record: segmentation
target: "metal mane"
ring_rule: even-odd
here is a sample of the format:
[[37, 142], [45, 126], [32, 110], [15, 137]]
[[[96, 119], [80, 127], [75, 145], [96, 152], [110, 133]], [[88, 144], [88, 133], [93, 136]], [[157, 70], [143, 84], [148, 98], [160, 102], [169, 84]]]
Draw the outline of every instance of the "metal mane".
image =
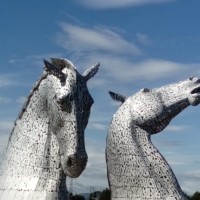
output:
[[[43, 75], [41, 77], [35, 84], [33, 87], [33, 88], [30, 93], [25, 102], [20, 113], [19, 114], [17, 119], [16, 120], [21, 118], [27, 107], [29, 103], [32, 96], [36, 90], [38, 90], [39, 87], [41, 82], [45, 79], [46, 79], [48, 75], [49, 74], [45, 71]], [[52, 64], [58, 68], [62, 70], [65, 68], [73, 70], [76, 70], [76, 68], [71, 61], [68, 60], [63, 58], [50, 58]]]
[[21, 112], [19, 114], [17, 119], [16, 120], [16, 121], [21, 118], [23, 114], [26, 110], [26, 109], [30, 102], [30, 100], [36, 90], [38, 90], [39, 87], [41, 82], [45, 79], [47, 78], [48, 74], [45, 72], [41, 77], [36, 83], [32, 90], [31, 91], [29, 95], [26, 99], [25, 103], [23, 105]]

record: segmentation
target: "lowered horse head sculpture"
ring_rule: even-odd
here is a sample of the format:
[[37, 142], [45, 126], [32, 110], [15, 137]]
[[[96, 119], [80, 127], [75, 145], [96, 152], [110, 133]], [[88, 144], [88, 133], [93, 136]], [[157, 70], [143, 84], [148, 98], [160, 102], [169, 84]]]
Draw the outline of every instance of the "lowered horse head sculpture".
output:
[[186, 80], [151, 90], [146, 88], [133, 95], [128, 98], [119, 94], [113, 92], [109, 92], [111, 96], [114, 100], [122, 102], [122, 104], [114, 115], [110, 126], [107, 138], [106, 153], [106, 157], [109, 183], [112, 195], [112, 200], [132, 200], [130, 199], [139, 200], [182, 200], [186, 199], [172, 170], [168, 163], [152, 143], [151, 140], [151, 135], [158, 133], [168, 126], [171, 120], [183, 110], [190, 105], [197, 106], [200, 102], [200, 79], [193, 77]]
[[87, 163], [87, 154], [85, 149], [84, 136], [84, 131], [87, 125], [90, 114], [90, 109], [93, 103], [93, 99], [89, 93], [87, 86], [87, 81], [96, 74], [99, 68], [99, 63], [87, 70], [83, 75], [79, 74], [73, 64], [69, 61], [65, 59], [52, 58], [50, 63], [44, 59], [45, 70], [43, 75], [33, 88], [16, 121], [9, 140], [4, 161], [2, 167], [0, 177], [0, 200], [13, 200], [17, 199], [30, 200], [63, 200], [67, 199], [66, 180], [66, 176], [75, 178], [79, 176], [85, 168]]
[[[49, 110], [49, 126], [51, 130], [55, 135], [57, 139], [59, 145], [61, 160], [62, 167], [66, 175], [70, 177], [75, 178], [79, 176], [85, 168], [87, 161], [87, 155], [85, 150], [84, 139], [84, 131], [87, 125], [90, 114], [90, 109], [93, 103], [93, 99], [89, 93], [87, 86], [87, 82], [90, 78], [96, 74], [99, 68], [99, 64], [95, 65], [83, 74], [83, 76], [78, 73], [71, 62], [64, 60], [52, 59], [52, 64], [44, 60], [46, 70], [48, 74], [53, 75], [48, 77], [47, 81], [49, 85], [50, 90], [48, 94]], [[61, 69], [67, 65], [63, 70]], [[58, 65], [60, 68], [59, 70]]]

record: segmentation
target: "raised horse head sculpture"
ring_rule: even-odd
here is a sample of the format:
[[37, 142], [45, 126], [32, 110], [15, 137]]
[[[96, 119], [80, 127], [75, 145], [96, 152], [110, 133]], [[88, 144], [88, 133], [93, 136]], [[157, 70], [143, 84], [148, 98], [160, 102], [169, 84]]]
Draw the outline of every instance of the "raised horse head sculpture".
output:
[[44, 59], [45, 70], [42, 76], [33, 88], [16, 121], [9, 140], [4, 161], [2, 167], [0, 177], [0, 200], [16, 200], [14, 199], [34, 200], [38, 199], [43, 200], [67, 200], [66, 180], [66, 176], [74, 178], [78, 177], [86, 167], [87, 161], [87, 154], [85, 149], [84, 136], [84, 131], [87, 125], [90, 114], [90, 109], [93, 103], [93, 99], [90, 94], [87, 87], [87, 81], [96, 74], [99, 68], [99, 63], [93, 66], [82, 75], [80, 75], [72, 63], [68, 60], [64, 59], [52, 58], [50, 63]]
[[117, 112], [113, 116], [107, 139], [106, 152], [106, 157], [109, 183], [112, 195], [112, 200], [147, 200], [182, 200], [186, 199], [172, 170], [168, 163], [152, 143], [151, 140], [151, 135], [161, 132], [169, 124], [171, 120], [187, 107], [190, 105], [197, 106], [200, 102], [200, 79], [193, 77], [186, 80], [151, 90], [147, 88], [143, 89], [134, 95], [129, 97], [126, 97], [110, 91], [110, 94], [113, 99], [122, 103]]

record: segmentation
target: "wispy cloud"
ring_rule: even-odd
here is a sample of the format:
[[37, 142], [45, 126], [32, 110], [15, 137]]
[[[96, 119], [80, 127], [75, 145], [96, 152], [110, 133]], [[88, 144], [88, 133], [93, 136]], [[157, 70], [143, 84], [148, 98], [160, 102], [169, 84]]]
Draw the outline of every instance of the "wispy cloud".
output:
[[17, 75], [15, 74], [4, 74], [0, 75], [0, 88], [2, 88], [10, 86], [18, 85], [19, 84], [15, 79]]
[[192, 171], [187, 171], [183, 174], [180, 174], [179, 177], [180, 182], [183, 190], [187, 192], [188, 194], [192, 195], [195, 191], [199, 191], [200, 181], [200, 171], [198, 170], [194, 170]]
[[142, 33], [138, 33], [136, 34], [137, 40], [138, 42], [143, 45], [148, 45], [148, 46], [153, 44], [153, 42], [149, 39], [147, 35]]
[[[107, 61], [107, 66], [110, 66], [108, 70], [112, 70], [112, 74], [117, 78], [124, 81], [137, 80], [148, 80], [146, 81], [158, 80], [167, 77], [171, 76], [171, 74], [176, 74], [184, 70], [185, 70], [186, 66], [181, 64], [165, 60], [152, 59], [139, 62], [131, 62], [123, 60], [122, 59], [118, 60], [114, 59], [111, 63], [111, 60]], [[115, 70], [112, 69], [115, 68]]]
[[110, 29], [104, 27], [100, 27], [88, 28], [70, 24], [64, 23], [60, 23], [60, 25], [62, 32], [60, 32], [57, 36], [57, 43], [69, 51], [75, 52], [102, 51], [106, 51], [112, 53], [117, 53], [123, 54], [136, 55], [141, 53], [138, 47], [134, 44], [129, 42], [125, 39], [118, 33], [117, 32]]
[[78, 1], [88, 7], [90, 7], [96, 9], [109, 9], [125, 7], [129, 6], [139, 6], [147, 4], [155, 4], [159, 3], [172, 2], [176, 0], [116, 0], [99, 0], [93, 1], [95, 0], [80, 0]]
[[[148, 81], [161, 80], [164, 78], [168, 78], [172, 79], [177, 77], [182, 78], [187, 74], [186, 78], [193, 74], [197, 73], [195, 72], [198, 68], [198, 64], [184, 64], [170, 61], [166, 60], [154, 59], [149, 59], [143, 60], [136, 62], [122, 56], [121, 57], [113, 56], [114, 55], [92, 54], [94, 55], [85, 56], [85, 59], [90, 62], [95, 62], [95, 60], [100, 60], [103, 67], [104, 72], [104, 76], [106, 79], [113, 80], [117, 81], [116, 80], [120, 81], [124, 83], [126, 82], [143, 81]], [[192, 74], [191, 72], [191, 68], [193, 69]]]
[[102, 130], [106, 130], [107, 127], [105, 127], [107, 126], [101, 123], [96, 123], [98, 122], [94, 123], [96, 122], [91, 122], [88, 126], [89, 129]]
[[168, 160], [168, 163], [172, 166], [178, 166], [186, 164], [182, 161], [176, 160]]
[[[62, 22], [60, 25], [61, 30], [56, 37], [57, 44], [73, 54], [75, 58], [75, 62], [81, 65], [81, 66], [92, 65], [97, 62], [100, 62], [102, 67], [101, 72], [103, 69], [103, 76], [100, 78], [95, 78], [94, 86], [99, 86], [108, 85], [112, 82], [117, 81], [125, 82], [143, 81], [150, 81], [168, 79], [166, 78], [186, 77], [183, 75], [187, 74], [187, 77], [191, 75], [198, 74], [198, 63], [193, 63], [185, 64], [163, 59], [149, 58], [145, 58], [140, 48], [128, 40], [124, 37], [125, 33], [121, 31], [118, 32], [109, 28], [100, 26], [90, 28], [77, 25], [74, 25]], [[136, 33], [132, 40], [138, 41], [141, 45], [149, 45], [152, 41], [147, 37], [149, 36], [142, 33]]]
[[172, 140], [165, 140], [161, 141], [157, 141], [156, 144], [157, 142], [159, 146], [162, 146], [162, 148], [165, 147], [167, 148], [172, 147], [182, 146], [182, 143], [178, 141]]
[[5, 97], [0, 97], [0, 104], [6, 104], [12, 102], [12, 99]]
[[0, 133], [3, 133], [1, 132], [6, 133], [10, 132], [14, 124], [13, 122], [9, 121], [0, 121]]
[[30, 70], [30, 66], [39, 67], [43, 66], [43, 59], [48, 59], [52, 57], [63, 57], [63, 55], [59, 53], [45, 53], [47, 54], [43, 54], [37, 55], [38, 54], [31, 55], [24, 57], [23, 58], [19, 57], [16, 56], [11, 58], [8, 62], [13, 65], [17, 65], [18, 67], [20, 66], [24, 68], [25, 67], [29, 66], [29, 70]]
[[168, 125], [164, 131], [167, 132], [182, 132], [182, 131], [187, 129], [188, 127], [189, 126], [179, 125], [180, 126], [176, 125], [169, 125], [169, 127]]
[[17, 103], [22, 104], [25, 102], [27, 97], [23, 96], [19, 97], [16, 99], [16, 101]]

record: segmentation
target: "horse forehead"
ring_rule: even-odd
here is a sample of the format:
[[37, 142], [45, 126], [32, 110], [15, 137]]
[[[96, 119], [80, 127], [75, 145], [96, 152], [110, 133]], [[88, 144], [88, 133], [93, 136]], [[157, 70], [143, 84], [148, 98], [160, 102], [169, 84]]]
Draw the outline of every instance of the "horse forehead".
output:
[[135, 116], [137, 112], [138, 113], [142, 113], [146, 112], [146, 115], [148, 112], [148, 114], [152, 112], [156, 113], [161, 111], [163, 108], [163, 104], [162, 100], [159, 95], [155, 95], [153, 92], [149, 92], [146, 94], [141, 92], [140, 94], [140, 92], [128, 98], [124, 104], [122, 104], [123, 108], [125, 109], [126, 107], [134, 113]]
[[74, 89], [74, 85], [75, 86], [80, 89], [81, 88], [87, 89], [86, 81], [85, 81], [84, 77], [80, 74], [79, 73], [76, 69], [72, 68], [74, 69], [65, 68], [66, 71], [63, 72], [67, 74], [67, 82], [68, 86], [73, 86]]
[[72, 91], [73, 89], [72, 93], [73, 92], [77, 95], [83, 97], [81, 98], [89, 99], [87, 98], [92, 99], [91, 95], [90, 94], [87, 86], [87, 82], [85, 81], [84, 77], [77, 72], [76, 71], [74, 78], [75, 78], [72, 82], [71, 80], [68, 84], [70, 85], [67, 87], [72, 88], [73, 88]]
[[141, 92], [141, 91], [137, 93], [130, 98], [130, 102], [140, 104], [144, 103], [142, 102], [153, 101], [151, 102], [155, 101], [156, 98], [157, 102], [160, 97], [159, 92], [155, 91], [156, 90], [152, 90], [148, 92]]
[[89, 92], [88, 87], [87, 89], [87, 85], [78, 87], [77, 88], [75, 92], [75, 95], [82, 101], [84, 102], [87, 101], [89, 102], [94, 100], [93, 99]]
[[156, 92], [160, 92], [175, 91], [180, 91], [184, 89], [188, 89], [192, 87], [193, 85], [191, 81], [185, 80], [183, 81], [179, 81], [179, 82], [166, 85], [163, 86], [158, 88], [153, 89], [155, 93]]

